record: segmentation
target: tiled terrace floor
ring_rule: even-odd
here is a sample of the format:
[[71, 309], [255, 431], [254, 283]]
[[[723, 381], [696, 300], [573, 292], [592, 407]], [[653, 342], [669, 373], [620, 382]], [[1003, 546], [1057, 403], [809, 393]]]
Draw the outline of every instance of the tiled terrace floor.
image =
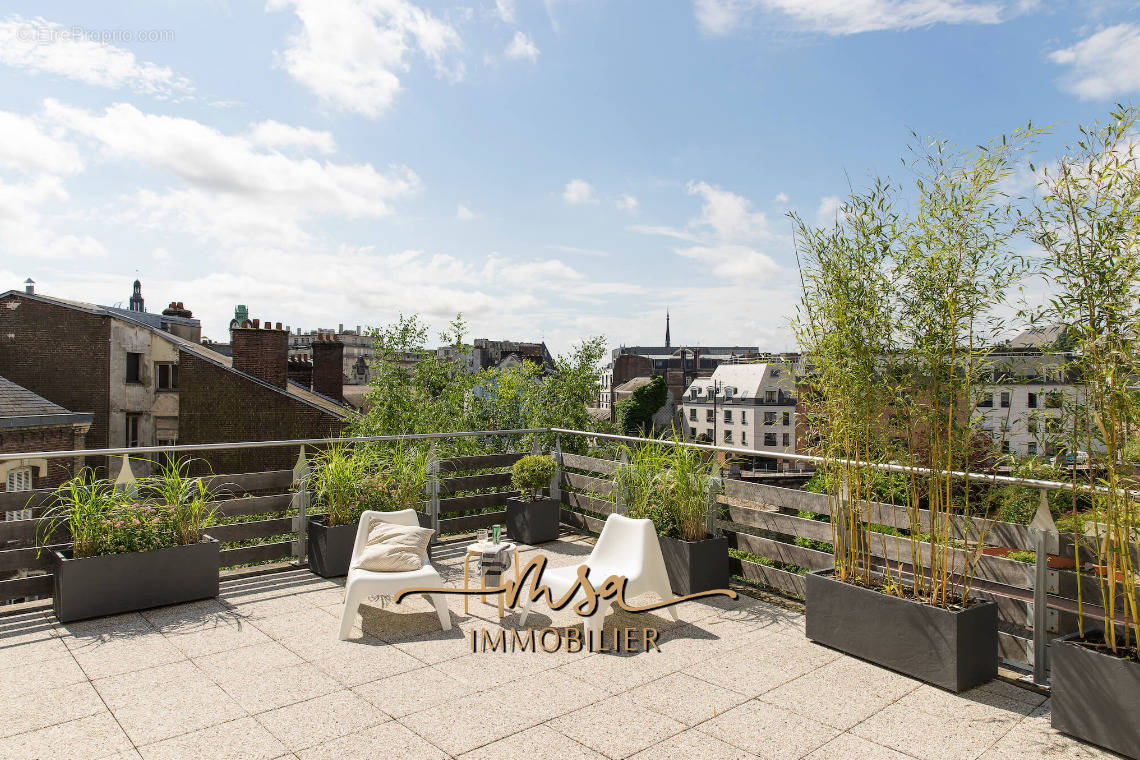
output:
[[[0, 758], [326, 758], [338, 760], [392, 758], [733, 758], [881, 760], [1061, 759], [1114, 757], [1051, 732], [1047, 701], [1036, 694], [999, 681], [957, 697], [811, 643], [804, 638], [802, 616], [749, 598], [683, 605], [680, 625], [663, 615], [608, 620], [606, 624], [661, 628], [661, 651], [633, 654], [471, 653], [470, 630], [500, 625], [495, 607], [472, 601], [470, 617], [462, 614], [462, 598], [449, 596], [454, 629], [442, 634], [433, 610], [422, 600], [368, 610], [352, 641], [336, 641], [342, 586], [299, 570], [224, 582], [220, 599], [61, 626], [46, 611], [0, 616]], [[578, 538], [542, 547], [553, 565], [576, 564], [590, 547]], [[454, 584], [460, 581], [462, 546], [444, 547], [436, 558]], [[551, 614], [537, 608], [527, 626], [572, 625], [574, 613]], [[503, 625], [517, 624], [517, 614], [508, 614]]]

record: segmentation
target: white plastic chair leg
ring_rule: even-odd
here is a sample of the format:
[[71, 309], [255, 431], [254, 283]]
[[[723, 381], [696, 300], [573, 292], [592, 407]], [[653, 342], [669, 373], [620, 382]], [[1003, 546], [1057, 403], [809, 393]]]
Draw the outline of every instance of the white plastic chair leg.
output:
[[434, 605], [442, 627], [442, 630], [446, 631], [451, 629], [451, 622], [450, 613], [443, 594], [431, 594], [431, 600]]
[[534, 600], [532, 597], [528, 596], [525, 602], [520, 616], [519, 623], [520, 626], [524, 625], [529, 614]]
[[610, 607], [609, 600], [605, 601], [599, 600], [596, 608], [593, 614], [586, 618], [584, 628], [587, 639], [587, 642], [592, 641], [595, 648], [600, 647], [601, 643], [601, 636], [604, 626], [604, 621]]
[[339, 634], [339, 640], [346, 640], [350, 637], [359, 607], [364, 598], [364, 594], [356, 589], [355, 587], [350, 585], [346, 590]]

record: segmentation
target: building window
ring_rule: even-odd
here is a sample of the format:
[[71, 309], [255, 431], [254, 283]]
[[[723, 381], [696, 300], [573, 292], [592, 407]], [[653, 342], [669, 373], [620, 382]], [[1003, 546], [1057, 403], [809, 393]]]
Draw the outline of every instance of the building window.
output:
[[1053, 409], [1058, 409], [1062, 408], [1063, 402], [1063, 394], [1059, 391], [1051, 391], [1046, 394], [1045, 403], [1046, 408]]
[[745, 411], [741, 411], [740, 414], [740, 420], [741, 424], [747, 424], [747, 420], [746, 413]]
[[983, 394], [977, 406], [980, 408], [993, 408], [993, 394], [989, 392]]
[[142, 353], [127, 352], [126, 357], [126, 363], [125, 382], [129, 384], [142, 384], [141, 371]]
[[714, 410], [708, 409], [706, 412], [706, 422], [715, 422]]
[[1027, 405], [1029, 409], [1034, 409], [1038, 408], [1038, 394], [1034, 392], [1030, 392], [1028, 395]]
[[741, 434], [741, 439], [740, 441], [741, 445], [747, 445], [748, 441], [747, 440], [747, 431], [742, 429]]
[[764, 412], [764, 425], [774, 425], [776, 418], [776, 412]]
[[785, 411], [782, 415], [782, 425], [786, 426], [790, 425], [791, 417], [790, 412]]
[[157, 390], [173, 390], [178, 388], [178, 365], [174, 363], [156, 363]]
[[723, 441], [727, 444], [732, 443], [732, 431], [727, 429], [723, 431]]
[[697, 435], [697, 430], [698, 429], [690, 427], [689, 430], [690, 438], [695, 439], [696, 439]]
[[790, 433], [782, 433], [782, 444], [785, 448], [790, 446]]
[[732, 418], [732, 411], [725, 409], [724, 412], [724, 423], [732, 423], [733, 419]]
[[765, 403], [776, 403], [777, 399], [777, 391], [769, 390], [765, 392]]
[[692, 421], [697, 421], [697, 410], [695, 407], [690, 409], [689, 419]]
[[1027, 445], [1027, 455], [1037, 455], [1037, 446], [1036, 442], [1029, 442]]
[[764, 446], [768, 446], [773, 447], [777, 445], [777, 437], [775, 433], [764, 433]]
[[125, 420], [125, 447], [137, 447], [141, 445], [140, 442], [141, 414], [127, 414]]
[[1009, 408], [1011, 399], [1011, 392], [1007, 391], [1002, 391], [1000, 394], [1000, 408]]
[[[31, 467], [21, 467], [8, 471], [6, 485], [6, 491], [28, 491], [33, 489], [33, 472]], [[9, 521], [32, 519], [32, 509], [20, 509], [5, 511], [5, 519]]]
[[1027, 423], [1027, 429], [1028, 433], [1033, 434], [1037, 434], [1037, 421], [1031, 418]]

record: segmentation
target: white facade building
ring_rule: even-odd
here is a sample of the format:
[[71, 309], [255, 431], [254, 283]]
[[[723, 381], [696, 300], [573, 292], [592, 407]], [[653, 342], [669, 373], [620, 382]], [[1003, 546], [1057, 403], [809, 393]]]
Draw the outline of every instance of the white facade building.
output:
[[[689, 439], [761, 451], [796, 453], [796, 384], [792, 366], [782, 362], [749, 363], [723, 364], [714, 370], [712, 377], [695, 379], [686, 389], [682, 401], [683, 414]], [[788, 460], [758, 459], [758, 467], [770, 466], [776, 461], [778, 469], [787, 469]]]

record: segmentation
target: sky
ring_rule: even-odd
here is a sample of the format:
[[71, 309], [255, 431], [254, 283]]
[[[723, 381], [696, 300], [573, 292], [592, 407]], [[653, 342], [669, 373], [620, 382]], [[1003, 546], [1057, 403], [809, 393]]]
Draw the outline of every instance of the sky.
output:
[[1038, 163], [1060, 156], [1077, 129], [1140, 97], [1140, 2], [1058, 0], [459, 0], [146, 0], [83, 2], [7, 2], [0, 14], [0, 289], [21, 288], [29, 275], [43, 294], [124, 306], [138, 276], [150, 311], [180, 300], [202, 321], [205, 336], [224, 341], [235, 304], [247, 304], [251, 317], [306, 328], [384, 324], [414, 312], [438, 328], [461, 312], [473, 337], [543, 341], [560, 353], [585, 336], [604, 335], [609, 345], [661, 344], [668, 309], [674, 344], [734, 344], [788, 351], [798, 287], [789, 211], [821, 225], [833, 220], [839, 196], [875, 175], [897, 176], [912, 131], [973, 146], [1031, 122], [1052, 128], [1036, 145]]

